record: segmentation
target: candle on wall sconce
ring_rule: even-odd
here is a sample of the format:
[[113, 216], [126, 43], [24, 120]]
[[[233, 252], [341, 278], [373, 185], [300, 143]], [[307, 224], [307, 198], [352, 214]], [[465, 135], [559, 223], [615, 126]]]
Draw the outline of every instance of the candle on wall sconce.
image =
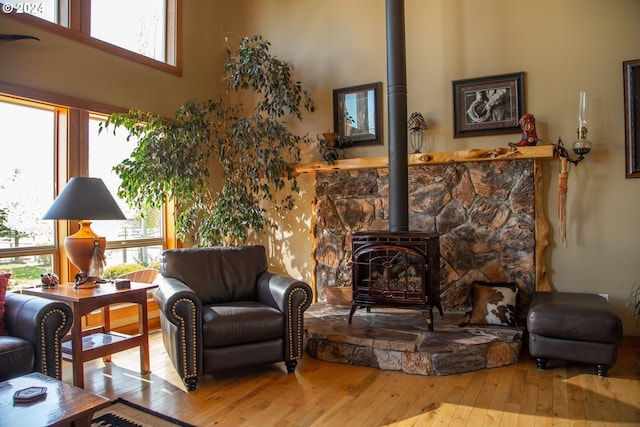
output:
[[579, 91], [578, 118], [577, 137], [572, 146], [574, 153], [579, 156], [575, 159], [571, 159], [569, 152], [565, 148], [561, 138], [558, 139], [557, 146], [557, 155], [562, 158], [566, 158], [570, 162], [576, 165], [581, 162], [590, 151], [592, 142], [587, 139], [588, 127], [587, 104], [587, 96], [585, 91]]
[[587, 97], [585, 91], [580, 91], [579, 96], [578, 121], [577, 138], [573, 144], [573, 149], [576, 154], [582, 156], [590, 151], [591, 143], [587, 138], [588, 128], [587, 105]]
[[587, 116], [586, 99], [586, 91], [580, 91], [579, 94], [578, 122], [578, 135], [580, 139], [586, 139], [587, 128], [588, 122]]

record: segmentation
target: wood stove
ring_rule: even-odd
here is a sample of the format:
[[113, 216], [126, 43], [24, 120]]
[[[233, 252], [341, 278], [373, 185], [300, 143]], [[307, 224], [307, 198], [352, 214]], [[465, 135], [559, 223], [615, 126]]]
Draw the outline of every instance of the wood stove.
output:
[[440, 265], [439, 236], [434, 234], [419, 232], [368, 231], [354, 234], [352, 238], [352, 283], [353, 297], [349, 320], [350, 324], [356, 308], [366, 307], [368, 311], [372, 306], [418, 309], [423, 311], [429, 330], [433, 332], [433, 308], [437, 307], [443, 319], [443, 312], [439, 297]]

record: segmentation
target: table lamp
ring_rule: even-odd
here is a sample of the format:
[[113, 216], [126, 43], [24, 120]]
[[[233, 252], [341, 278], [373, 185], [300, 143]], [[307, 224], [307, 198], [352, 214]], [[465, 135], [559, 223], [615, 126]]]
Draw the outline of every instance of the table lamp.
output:
[[68, 257], [72, 264], [77, 267], [80, 272], [75, 276], [75, 288], [91, 288], [96, 287], [106, 263], [105, 253], [106, 245], [106, 239], [99, 236], [91, 230], [91, 220], [122, 220], [126, 218], [102, 180], [98, 178], [84, 177], [72, 177], [44, 215], [42, 219], [67, 220], [79, 220], [80, 230], [74, 234], [65, 238], [64, 245]]

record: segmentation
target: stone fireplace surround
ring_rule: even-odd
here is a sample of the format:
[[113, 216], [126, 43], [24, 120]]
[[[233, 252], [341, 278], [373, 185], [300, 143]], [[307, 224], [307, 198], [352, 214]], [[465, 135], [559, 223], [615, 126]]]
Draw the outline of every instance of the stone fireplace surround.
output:
[[428, 332], [419, 311], [398, 309], [375, 309], [370, 313], [359, 310], [354, 317], [353, 325], [347, 325], [348, 307], [332, 304], [350, 301], [351, 277], [351, 234], [365, 230], [388, 230], [388, 179], [386, 158], [348, 159], [329, 165], [322, 163], [298, 165], [298, 173], [316, 172], [315, 221], [314, 225], [316, 273], [314, 283], [317, 301], [305, 315], [306, 350], [313, 356], [322, 360], [361, 365], [425, 375], [444, 375], [517, 363], [521, 347], [522, 329], [486, 326], [460, 328], [465, 312], [470, 311], [470, 291], [473, 280], [516, 282], [519, 288], [518, 316], [523, 319], [531, 294], [537, 290], [550, 290], [544, 259], [544, 251], [548, 244], [548, 226], [542, 210], [540, 160], [553, 158], [553, 146], [541, 146], [417, 154], [409, 155], [409, 217], [411, 231], [437, 232], [441, 237], [441, 297], [446, 312], [444, 321], [436, 320], [434, 332]]
[[[440, 290], [443, 306], [446, 311], [464, 312], [470, 310], [470, 291], [473, 280], [496, 282], [515, 282], [518, 286], [517, 315], [522, 318], [531, 295], [536, 290], [548, 290], [543, 252], [547, 245], [548, 225], [542, 213], [542, 203], [538, 188], [541, 174], [537, 158], [527, 154], [526, 148], [540, 149], [542, 158], [552, 158], [552, 145], [514, 149], [476, 150], [484, 154], [477, 156], [465, 155], [463, 161], [449, 160], [461, 155], [447, 155], [448, 161], [434, 162], [429, 154], [420, 155], [427, 158], [426, 165], [415, 160], [409, 170], [409, 218], [411, 231], [434, 232], [440, 234], [441, 270]], [[316, 193], [314, 233], [316, 270], [315, 285], [318, 302], [332, 302], [331, 291], [351, 289], [351, 235], [356, 231], [388, 230], [388, 169], [384, 167], [354, 168], [350, 165], [342, 169], [339, 164], [334, 170], [316, 170]]]

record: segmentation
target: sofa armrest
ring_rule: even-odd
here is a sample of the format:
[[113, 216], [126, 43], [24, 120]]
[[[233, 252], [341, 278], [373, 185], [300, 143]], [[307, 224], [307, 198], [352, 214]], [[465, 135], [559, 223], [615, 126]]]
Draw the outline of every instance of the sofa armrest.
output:
[[5, 309], [5, 322], [9, 335], [27, 340], [33, 344], [35, 352], [35, 370], [51, 377], [61, 379], [61, 345], [62, 339], [71, 328], [73, 322], [72, 309], [66, 304], [40, 297], [8, 292], [6, 296]]
[[285, 315], [285, 324], [288, 332], [285, 338], [285, 362], [301, 359], [303, 351], [303, 337], [304, 329], [303, 325], [304, 315], [304, 311], [311, 305], [313, 294], [309, 285], [303, 282], [287, 276], [272, 273], [267, 271], [259, 276], [257, 285], [259, 302], [271, 306], [280, 310]]
[[195, 389], [195, 383], [202, 370], [202, 305], [200, 299], [196, 293], [184, 283], [176, 279], [162, 276], [158, 276], [154, 283], [159, 285], [154, 294], [154, 299], [159, 306], [162, 332], [166, 350], [176, 369], [181, 376], [188, 389]]

